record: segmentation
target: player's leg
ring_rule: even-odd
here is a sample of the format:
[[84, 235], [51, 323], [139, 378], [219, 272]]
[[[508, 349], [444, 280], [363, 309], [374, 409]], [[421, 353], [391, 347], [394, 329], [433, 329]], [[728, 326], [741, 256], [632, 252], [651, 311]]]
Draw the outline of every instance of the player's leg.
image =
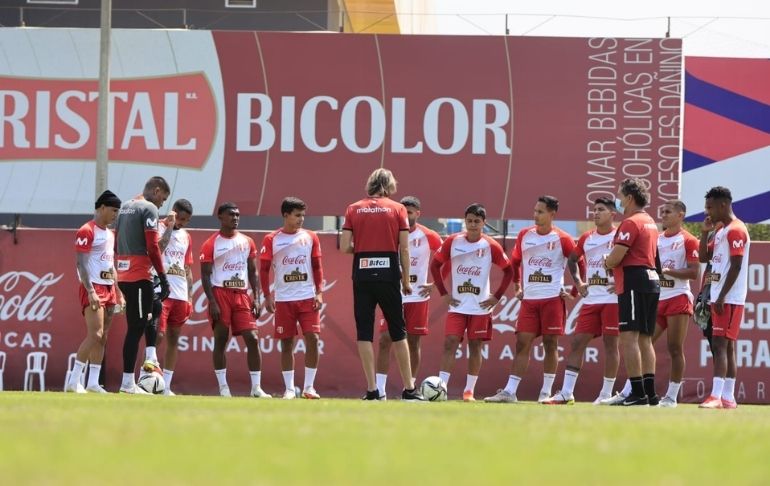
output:
[[87, 332], [86, 336], [80, 345], [76, 353], [76, 359], [67, 384], [64, 391], [82, 393], [85, 391], [80, 382], [85, 370], [86, 364], [101, 340], [104, 326], [103, 322], [106, 311], [103, 305], [94, 310], [90, 305], [84, 308], [84, 316], [86, 324]]
[[450, 311], [447, 315], [445, 325], [445, 335], [439, 373], [440, 380], [448, 387], [448, 385], [456, 359], [456, 355], [458, 347], [463, 339], [467, 325], [468, 316]]
[[420, 349], [421, 343], [421, 335], [413, 334], [407, 334], [407, 342], [409, 350], [410, 360], [410, 364], [412, 375], [416, 379], [417, 374], [419, 369], [421, 358], [421, 353]]
[[428, 334], [429, 308], [429, 301], [424, 302], [408, 303], [403, 304], [404, 317], [406, 322], [407, 340], [410, 356], [410, 361], [412, 376], [416, 378], [419, 370], [421, 359], [421, 338]]
[[566, 308], [564, 299], [560, 297], [541, 301], [540, 310], [540, 331], [543, 337], [544, 361], [543, 385], [538, 398], [538, 402], [543, 403], [551, 397], [553, 384], [555, 380], [558, 364], [558, 337], [564, 334], [564, 330], [566, 318]]
[[620, 346], [631, 386], [631, 392], [619, 405], [649, 405], [644, 389], [642, 371], [642, 356], [639, 343], [640, 330], [643, 329], [641, 311], [641, 300], [638, 292], [631, 290], [618, 295], [619, 315]]
[[712, 337], [712, 354], [714, 371], [712, 389], [710, 395], [704, 402], [700, 404], [700, 408], [722, 408], [722, 402], [721, 398], [723, 393], [728, 364], [728, 358], [727, 354], [728, 346], [728, 339], [723, 335], [718, 335], [719, 333], [717, 321], [715, 319], [714, 324], [714, 333]]
[[652, 339], [656, 327], [657, 319], [657, 311], [659, 300], [659, 293], [640, 293], [639, 298], [640, 304], [639, 309], [641, 324], [639, 339], [639, 345], [642, 364], [643, 389], [648, 398], [649, 405], [655, 406], [659, 404], [659, 397], [656, 390], [655, 384], [656, 356]]
[[169, 327], [166, 333], [166, 337], [167, 335], [163, 374], [165, 384], [164, 395], [173, 395], [171, 389], [171, 385], [175, 368], [177, 363], [178, 355], [178, 346], [180, 335], [181, 337], [182, 325]]
[[620, 361], [619, 346], [619, 334], [603, 334], [602, 338], [605, 356], [603, 380], [603, 385], [599, 395], [594, 403], [599, 404], [603, 400], [611, 398], [614, 384], [615, 383]]
[[373, 345], [374, 323], [374, 314], [377, 301], [369, 282], [357, 282], [353, 281], [353, 286], [354, 308], [354, 315], [356, 323], [357, 345], [357, 349], [367, 384], [367, 391], [363, 398], [367, 400], [376, 400], [380, 397], [376, 386], [375, 375]]
[[378, 303], [388, 324], [388, 328], [392, 343], [392, 347], [398, 366], [405, 392], [402, 395], [402, 399], [410, 399], [414, 391], [418, 396], [411, 370], [409, 350], [406, 339], [406, 324], [403, 313], [402, 296], [400, 290], [400, 284], [396, 282], [383, 282], [378, 285], [379, 289], [377, 293]]
[[163, 303], [159, 298], [159, 294], [153, 294], [152, 307], [151, 315], [149, 316], [148, 323], [144, 330], [145, 344], [145, 359], [142, 366], [143, 370], [147, 372], [160, 371], [159, 361], [157, 355], [157, 342], [159, 322], [163, 307]]
[[[270, 398], [272, 397], [261, 388], [261, 353], [257, 331], [254, 329], [249, 329], [241, 332], [240, 334], [247, 349], [247, 362], [251, 383], [251, 396], [257, 398]], [[288, 349], [293, 350], [293, 345]]]
[[153, 291], [151, 282], [147, 280], [142, 280], [135, 282], [121, 282], [119, 285], [126, 301], [126, 312], [127, 330], [123, 348], [123, 376], [120, 391], [126, 393], [145, 394], [135, 383], [135, 370], [139, 344], [148, 322], [148, 317], [152, 307]]
[[485, 398], [484, 401], [490, 403], [515, 403], [517, 400], [516, 393], [522, 378], [526, 372], [528, 365], [533, 342], [537, 335], [535, 332], [517, 332], [516, 337], [515, 353], [510, 375], [505, 388], [499, 390], [495, 395]]
[[466, 380], [466, 384], [463, 393], [463, 400], [467, 402], [475, 401], [474, 395], [475, 387], [483, 361], [482, 352], [483, 340], [479, 339], [469, 339], [468, 342], [469, 353], [468, 362], [468, 372]]
[[285, 387], [285, 390], [283, 396], [284, 399], [293, 399], [296, 395], [294, 388], [295, 386], [294, 382], [295, 374], [294, 368], [295, 364], [294, 359], [294, 353], [295, 337], [293, 336], [280, 339], [281, 351], [281, 363], [282, 375]]
[[667, 347], [671, 362], [671, 367], [669, 383], [666, 394], [661, 402], [661, 406], [675, 406], [676, 404], [686, 364], [684, 352], [684, 344], [686, 337], [688, 324], [690, 316], [686, 314], [679, 314], [666, 317], [668, 326], [667, 337]]
[[723, 408], [732, 409], [737, 408], [737, 401], [734, 395], [737, 373], [737, 366], [735, 352], [735, 340], [731, 339], [727, 339], [726, 348], [727, 365], [722, 396], [721, 394], [722, 400]]
[[[220, 395], [228, 397], [231, 396], [226, 376], [226, 359], [225, 352], [230, 333], [228, 326], [221, 321], [214, 321], [213, 327], [214, 344], [212, 354], [213, 365], [219, 388]], [[222, 304], [219, 309], [223, 309]]]
[[574, 390], [581, 367], [582, 367], [585, 351], [589, 342], [594, 338], [593, 334], [583, 332], [579, 333], [576, 332], [571, 343], [570, 353], [567, 357], [563, 383], [561, 390], [544, 402], [542, 403], [555, 405], [562, 404], [570, 404], [574, 403]]
[[295, 376], [295, 363], [294, 356], [295, 338], [297, 334], [297, 320], [299, 316], [298, 310], [296, 302], [290, 301], [275, 302], [274, 325], [274, 339], [280, 342], [280, 354], [281, 370], [285, 388], [283, 395], [283, 399], [292, 399], [296, 397], [294, 380]]
[[319, 349], [320, 337], [318, 332], [307, 332], [303, 331], [303, 337], [305, 344], [305, 371], [302, 397], [308, 399], [319, 399], [320, 397], [314, 387], [314, 382], [319, 362], [320, 356]]
[[390, 363], [390, 353], [392, 342], [389, 334], [387, 331], [387, 323], [383, 317], [379, 325], [380, 329], [378, 348], [378, 351], [376, 359], [376, 377], [375, 375], [376, 384], [380, 397], [386, 397], [386, 387], [387, 379]]

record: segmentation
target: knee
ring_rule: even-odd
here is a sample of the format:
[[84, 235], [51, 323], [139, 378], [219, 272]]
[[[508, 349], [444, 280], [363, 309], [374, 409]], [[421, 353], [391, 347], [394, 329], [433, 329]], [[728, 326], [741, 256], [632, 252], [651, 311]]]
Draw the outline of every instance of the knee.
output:
[[444, 342], [444, 351], [450, 352], [454, 352], [457, 348], [460, 342], [459, 338], [455, 336], [447, 336]]
[[390, 349], [392, 342], [388, 334], [387, 333], [383, 333], [380, 337], [378, 345], [379, 350], [382, 352], [386, 352]]
[[553, 353], [557, 352], [558, 348], [558, 341], [555, 335], [554, 337], [547, 337], [543, 339], [543, 347], [546, 353]]
[[673, 358], [680, 358], [684, 356], [683, 352], [682, 347], [679, 343], [668, 343], [667, 347], [669, 355]]

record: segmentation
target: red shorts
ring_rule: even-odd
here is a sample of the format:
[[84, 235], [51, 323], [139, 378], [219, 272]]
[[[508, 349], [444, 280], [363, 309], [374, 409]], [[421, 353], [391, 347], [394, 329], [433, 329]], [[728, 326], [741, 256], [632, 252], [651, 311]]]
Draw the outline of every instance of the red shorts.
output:
[[575, 329], [575, 334], [591, 334], [595, 337], [604, 335], [615, 336], [619, 336], [619, 317], [618, 304], [614, 303], [608, 303], [606, 304], [586, 304], [582, 305], [577, 319], [577, 325]]
[[458, 336], [462, 340], [466, 332], [469, 340], [479, 339], [483, 341], [489, 341], [492, 337], [492, 320], [490, 314], [478, 315], [474, 315], [449, 312], [447, 316], [445, 328], [445, 335]]
[[541, 299], [526, 299], [522, 300], [516, 327], [516, 332], [519, 333], [523, 332], [532, 333], [538, 336], [543, 334], [552, 335], [564, 335], [566, 315], [566, 309], [564, 299], [558, 296], [553, 298]]
[[721, 315], [716, 313], [713, 303], [711, 306], [711, 312], [713, 327], [713, 337], [725, 337], [731, 340], [737, 340], [743, 315], [744, 309], [744, 305], [728, 304], [724, 304], [724, 310]]
[[[117, 299], [114, 285], [92, 284], [99, 300], [100, 306], [103, 307], [113, 306], [117, 304]], [[85, 309], [91, 305], [88, 297], [88, 293], [82, 283], [79, 286], [79, 294], [81, 306], [81, 313], [84, 313]]]
[[657, 310], [657, 325], [663, 329], [667, 329], [668, 325], [667, 317], [681, 315], [693, 316], [693, 303], [687, 294], [683, 294], [664, 300], [659, 300]]
[[274, 319], [275, 325], [274, 337], [277, 339], [284, 339], [291, 338], [297, 335], [297, 323], [301, 327], [303, 335], [309, 333], [320, 333], [321, 329], [320, 322], [320, 310], [314, 309], [314, 298], [304, 299], [305, 300], [276, 302]]
[[162, 309], [159, 320], [158, 330], [165, 333], [169, 327], [182, 327], [190, 317], [192, 309], [192, 305], [187, 301], [169, 298], [162, 302]]
[[243, 290], [226, 289], [221, 287], [213, 287], [213, 294], [216, 301], [219, 306], [221, 314], [220, 320], [222, 324], [231, 328], [231, 331], [234, 336], [241, 335], [244, 331], [257, 330], [256, 319], [252, 311], [252, 301], [247, 291]]
[[[428, 335], [429, 309], [429, 301], [422, 302], [404, 303], [402, 307], [406, 325], [406, 330], [407, 334], [416, 335]], [[384, 317], [379, 320], [378, 328], [380, 332], [388, 332], [388, 327], [387, 322]]]

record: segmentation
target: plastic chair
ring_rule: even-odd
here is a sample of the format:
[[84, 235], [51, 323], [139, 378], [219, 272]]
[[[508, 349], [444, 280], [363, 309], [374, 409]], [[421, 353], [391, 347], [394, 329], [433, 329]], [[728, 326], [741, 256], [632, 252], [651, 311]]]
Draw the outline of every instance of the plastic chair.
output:
[[[77, 353], [71, 353], [68, 358], [68, 364], [63, 387], [65, 391], [74, 367], [75, 362], [77, 357]], [[81, 385], [85, 386], [86, 373], [87, 369], [81, 373], [80, 381]], [[86, 367], [88, 364], [86, 362]]]
[[7, 353], [0, 351], [0, 391], [3, 391], [3, 377], [6, 360], [6, 354]]
[[31, 391], [33, 383], [33, 379], [36, 374], [39, 377], [40, 391], [45, 391], [45, 372], [47, 365], [47, 352], [30, 352], [27, 356], [27, 368], [24, 377], [24, 391]]

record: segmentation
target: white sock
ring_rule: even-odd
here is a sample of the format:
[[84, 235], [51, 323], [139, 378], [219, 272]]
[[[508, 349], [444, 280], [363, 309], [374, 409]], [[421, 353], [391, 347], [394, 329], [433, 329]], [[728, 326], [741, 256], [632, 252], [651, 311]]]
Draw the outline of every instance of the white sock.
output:
[[132, 387], [135, 383], [135, 378], [134, 373], [123, 373], [122, 381], [122, 385], [120, 385], [124, 388]]
[[250, 375], [252, 388], [261, 386], [261, 371], [250, 371]]
[[615, 381], [615, 378], [611, 378], [603, 377], [603, 384], [602, 389], [599, 396], [606, 397], [611, 397]]
[[723, 390], [725, 382], [725, 378], [715, 377], [714, 376], [713, 381], [711, 396], [719, 398], [723, 397], [722, 396]]
[[70, 375], [70, 379], [68, 385], [77, 385], [81, 378], [84, 369], [86, 365], [85, 363], [80, 361], [76, 360]]
[[548, 373], [544, 373], [544, 378], [543, 385], [541, 389], [541, 393], [548, 394], [546, 395], [551, 396], [553, 383], [555, 379], [556, 375]]
[[667, 397], [675, 401], [677, 401], [679, 392], [681, 386], [681, 382], [679, 383], [671, 381], [669, 384], [666, 394]]
[[376, 373], [376, 385], [380, 396], [385, 396], [386, 394], [386, 390], [387, 374], [380, 373]]
[[722, 398], [728, 401], [735, 402], [734, 391], [736, 382], [736, 378], [724, 378], [724, 385], [721, 397]]
[[[285, 389], [288, 391], [294, 391], [294, 375], [295, 373], [293, 369], [289, 371], [282, 371], [283, 381], [284, 379]], [[253, 386], [253, 380], [252, 383]]]
[[513, 375], [509, 375], [508, 381], [504, 390], [506, 392], [512, 395], [515, 395], [521, 379], [520, 377]]
[[478, 378], [478, 376], [476, 375], [467, 374], [466, 383], [466, 385], [464, 391], [469, 391], [473, 392]]
[[214, 370], [218, 383], [218, 384], [220, 388], [228, 386], [227, 382], [226, 373], [227, 369], [221, 369], [219, 370]]
[[172, 370], [164, 369], [163, 373], [164, 383], [165, 381], [166, 390], [170, 390], [172, 380], [174, 371]]
[[93, 387], [95, 388], [99, 387], [99, 376], [101, 368], [101, 364], [90, 364], [89, 367], [89, 375], [88, 380], [87, 387]]
[[[305, 367], [305, 371], [303, 391], [314, 387], [314, 382], [317, 370], [317, 368], [313, 368]], [[384, 390], [383, 393], [384, 395]]]
[[451, 373], [442, 371], [439, 372], [439, 377], [441, 381], [443, 381], [447, 387], [451, 376]]
[[158, 362], [156, 350], [156, 346], [147, 346], [145, 349], [145, 360], [150, 360], [154, 362]]
[[629, 379], [627, 379], [621, 392], [622, 395], [627, 397], [631, 395], [632, 389], [631, 384]]
[[565, 370], [564, 379], [563, 385], [561, 391], [564, 397], [568, 398], [573, 396], [575, 387], [579, 372], [570, 370]]

